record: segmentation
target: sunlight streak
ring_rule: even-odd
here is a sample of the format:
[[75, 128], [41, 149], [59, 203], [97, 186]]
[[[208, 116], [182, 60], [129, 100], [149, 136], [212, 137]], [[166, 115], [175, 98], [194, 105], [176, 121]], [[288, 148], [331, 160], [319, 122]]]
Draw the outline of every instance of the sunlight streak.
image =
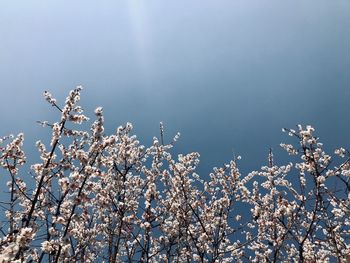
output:
[[149, 79], [151, 71], [151, 50], [152, 42], [151, 31], [149, 26], [149, 22], [147, 12], [146, 5], [144, 1], [136, 0], [128, 0], [127, 5], [129, 13], [129, 19], [131, 34], [133, 40], [135, 52], [140, 68], [140, 73], [145, 79], [145, 80]]

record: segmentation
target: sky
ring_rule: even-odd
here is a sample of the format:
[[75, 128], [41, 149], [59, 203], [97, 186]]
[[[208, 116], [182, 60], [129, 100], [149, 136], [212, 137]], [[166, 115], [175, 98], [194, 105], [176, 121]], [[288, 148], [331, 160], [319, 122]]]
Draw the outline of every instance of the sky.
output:
[[35, 154], [35, 141], [39, 139], [48, 140], [51, 132], [38, 126], [36, 120], [59, 120], [59, 114], [43, 100], [42, 93], [47, 89], [62, 103], [70, 90], [79, 84], [84, 87], [81, 97], [81, 103], [89, 116], [93, 117], [93, 108], [103, 105], [105, 116], [107, 133], [112, 133], [116, 127], [129, 121], [134, 124], [135, 132], [147, 146], [153, 137], [159, 135], [159, 121], [165, 123], [166, 139], [170, 140], [177, 131], [181, 132], [181, 138], [174, 151], [186, 153], [197, 150], [201, 155], [200, 173], [207, 174], [214, 167], [229, 162], [234, 154], [243, 156], [240, 162], [241, 171], [247, 172], [265, 165], [269, 147], [279, 154], [274, 156], [279, 165], [288, 162], [288, 156], [279, 150], [279, 143], [290, 140], [281, 131], [282, 127], [292, 128], [299, 124], [312, 124], [316, 129], [317, 133], [330, 150], [340, 146], [350, 148], [350, 18], [350, 0], [186, 0], [166, 1], [162, 0], [64, 1], [0, 1], [0, 107], [1, 135], [24, 132], [29, 161]]

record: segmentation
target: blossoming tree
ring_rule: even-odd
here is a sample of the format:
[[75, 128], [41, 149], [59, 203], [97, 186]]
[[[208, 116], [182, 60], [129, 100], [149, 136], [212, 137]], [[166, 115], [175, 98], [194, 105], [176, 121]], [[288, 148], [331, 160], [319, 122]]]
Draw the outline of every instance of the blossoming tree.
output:
[[344, 262], [350, 261], [350, 182], [350, 153], [343, 148], [337, 149], [334, 156], [326, 154], [312, 127], [298, 126], [297, 130], [283, 130], [296, 139], [294, 144], [280, 144], [297, 162], [279, 166], [274, 163], [271, 150], [268, 157], [268, 164], [242, 177], [237, 166], [238, 158], [219, 168], [214, 168], [207, 180], [195, 173], [199, 158], [198, 152], [172, 157], [172, 149], [180, 134], [168, 143], [163, 140], [163, 125], [160, 126], [160, 138], [154, 138], [151, 147], [142, 146], [133, 133], [131, 123], [117, 128], [113, 135], [105, 135], [103, 112], [100, 107], [95, 110], [96, 117], [89, 130], [79, 129], [79, 125], [88, 120], [78, 103], [80, 96], [81, 86], [70, 92], [62, 108], [48, 92], [44, 93], [45, 98], [60, 113], [60, 118], [56, 123], [40, 122], [51, 129], [52, 138], [49, 146], [38, 140], [36, 144], [42, 162], [31, 165], [32, 178], [23, 176], [22, 169], [26, 159], [22, 147], [24, 135], [20, 134], [16, 137], [4, 137], [1, 141], [0, 156], [1, 176], [8, 176], [8, 198], [0, 202], [3, 213], [0, 228], [0, 262], [327, 262], [333, 261]]

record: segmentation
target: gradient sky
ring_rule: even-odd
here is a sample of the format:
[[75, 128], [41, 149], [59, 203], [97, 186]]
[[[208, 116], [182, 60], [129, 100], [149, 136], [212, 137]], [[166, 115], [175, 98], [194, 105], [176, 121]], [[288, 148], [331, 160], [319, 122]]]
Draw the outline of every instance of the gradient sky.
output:
[[[161, 0], [87, 1], [0, 1], [0, 105], [1, 135], [23, 131], [26, 135], [25, 147], [30, 154], [34, 152], [34, 144], [37, 139], [48, 138], [50, 131], [39, 127], [34, 121], [54, 118], [59, 115], [42, 98], [42, 92], [49, 89], [62, 103], [69, 90], [78, 85], [84, 85], [81, 103], [91, 117], [94, 108], [102, 104], [105, 113], [107, 132], [113, 132], [116, 127], [128, 121], [134, 122], [136, 134], [148, 144], [153, 136], [159, 134], [159, 121], [165, 122], [168, 140], [179, 130], [182, 136], [176, 150], [181, 152], [198, 151], [201, 155], [201, 172], [208, 173], [212, 167], [229, 161], [234, 153], [242, 155], [241, 170], [248, 171], [266, 163], [268, 148], [273, 147], [278, 153], [279, 143], [288, 139], [281, 131], [282, 127], [293, 127], [298, 124], [311, 124], [315, 126], [321, 139], [332, 149], [341, 145], [350, 149], [350, 0], [186, 0], [167, 1]], [[281, 165], [286, 161], [287, 154], [275, 156]]]

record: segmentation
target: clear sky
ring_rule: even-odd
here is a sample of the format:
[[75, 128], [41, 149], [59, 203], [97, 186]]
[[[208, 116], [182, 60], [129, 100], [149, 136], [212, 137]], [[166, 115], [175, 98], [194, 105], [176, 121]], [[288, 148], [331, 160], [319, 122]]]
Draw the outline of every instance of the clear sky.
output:
[[[62, 1], [0, 1], [0, 105], [1, 135], [23, 131], [26, 135], [26, 148], [29, 152], [34, 150], [34, 142], [41, 137], [46, 138], [51, 132], [36, 125], [35, 120], [53, 119], [56, 113], [42, 98], [42, 91], [49, 90], [62, 102], [69, 91], [77, 85], [84, 85], [81, 102], [91, 117], [95, 106], [103, 105], [106, 118], [107, 133], [129, 120], [134, 123], [136, 133], [148, 143], [153, 136], [159, 134], [159, 121], [165, 122], [168, 139], [179, 130], [183, 134], [178, 146], [179, 152], [198, 151], [202, 157], [201, 171], [208, 172], [210, 167], [219, 165], [230, 160], [233, 152], [242, 155], [241, 167], [243, 171], [257, 168], [265, 162], [269, 146], [277, 150], [279, 143], [287, 138], [281, 132], [281, 127], [293, 127], [298, 123], [314, 125], [323, 141], [329, 145], [330, 149], [341, 145], [350, 148], [350, 0], [184, 0], [168, 1], [164, 0]], [[286, 162], [285, 155], [275, 156], [280, 163]]]

